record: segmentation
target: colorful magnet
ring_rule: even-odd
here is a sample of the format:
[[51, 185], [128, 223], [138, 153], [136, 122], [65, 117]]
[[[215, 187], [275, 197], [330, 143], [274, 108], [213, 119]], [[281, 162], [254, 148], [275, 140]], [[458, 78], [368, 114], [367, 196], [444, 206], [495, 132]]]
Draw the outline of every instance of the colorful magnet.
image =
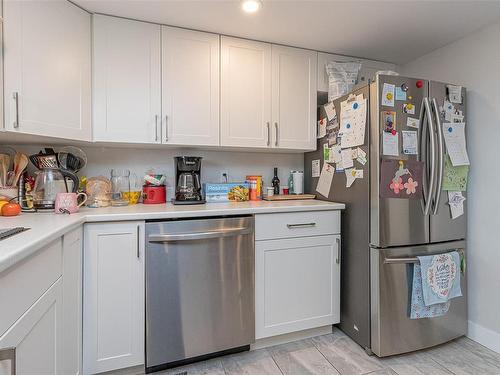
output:
[[415, 106], [411, 103], [406, 103], [404, 104], [403, 105], [403, 112], [407, 114], [415, 114]]
[[358, 104], [356, 101], [353, 105], [353, 109], [357, 109], [359, 105]]
[[408, 90], [408, 85], [405, 83], [404, 82], [401, 86], [401, 90], [405, 92], [409, 91]]
[[413, 98], [410, 94], [408, 97], [408, 100], [412, 100]]
[[381, 114], [381, 122], [383, 125], [385, 133], [386, 132], [391, 133], [396, 131], [396, 112], [392, 111], [382, 111]]
[[416, 85], [417, 88], [422, 88], [423, 86], [423, 81], [421, 80], [417, 80]]

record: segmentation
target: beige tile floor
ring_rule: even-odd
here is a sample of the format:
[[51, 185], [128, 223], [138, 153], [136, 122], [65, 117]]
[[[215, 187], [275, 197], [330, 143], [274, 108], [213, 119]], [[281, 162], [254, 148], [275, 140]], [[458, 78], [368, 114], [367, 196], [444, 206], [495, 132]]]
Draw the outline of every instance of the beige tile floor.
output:
[[335, 329], [333, 333], [308, 339], [249, 352], [226, 356], [190, 365], [156, 373], [160, 375], [176, 375], [185, 372], [189, 375], [348, 375], [370, 374], [375, 375], [466, 375], [500, 374], [500, 355], [467, 338], [461, 338], [437, 347], [409, 354], [380, 359], [374, 356], [369, 356], [365, 354], [364, 350], [339, 330]]

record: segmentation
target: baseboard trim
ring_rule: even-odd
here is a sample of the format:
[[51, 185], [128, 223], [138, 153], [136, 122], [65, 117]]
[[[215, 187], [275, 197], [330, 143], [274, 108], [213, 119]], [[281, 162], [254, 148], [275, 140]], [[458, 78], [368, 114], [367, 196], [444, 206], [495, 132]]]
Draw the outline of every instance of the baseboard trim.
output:
[[492, 350], [500, 354], [500, 333], [491, 330], [469, 320], [468, 323], [468, 332], [467, 337]]
[[301, 331], [284, 334], [256, 340], [255, 344], [251, 344], [251, 350], [255, 350], [296, 341], [322, 335], [328, 334], [333, 332], [333, 325], [328, 325], [322, 327], [314, 328]]

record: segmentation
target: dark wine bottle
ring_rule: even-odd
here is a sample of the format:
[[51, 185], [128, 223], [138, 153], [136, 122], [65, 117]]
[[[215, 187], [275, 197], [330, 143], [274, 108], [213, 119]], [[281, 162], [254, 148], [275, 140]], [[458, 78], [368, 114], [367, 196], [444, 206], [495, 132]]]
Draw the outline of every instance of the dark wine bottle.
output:
[[278, 168], [276, 167], [274, 167], [274, 176], [271, 182], [272, 185], [274, 190], [274, 195], [279, 195], [280, 193], [280, 181], [278, 177]]

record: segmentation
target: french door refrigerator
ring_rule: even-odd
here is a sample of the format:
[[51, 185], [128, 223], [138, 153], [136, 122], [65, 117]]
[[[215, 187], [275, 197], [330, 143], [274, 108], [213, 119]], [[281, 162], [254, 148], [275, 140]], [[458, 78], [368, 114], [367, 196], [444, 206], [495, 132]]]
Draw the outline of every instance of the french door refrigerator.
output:
[[[340, 328], [366, 350], [380, 356], [385, 356], [412, 351], [436, 345], [466, 334], [467, 325], [467, 297], [465, 267], [461, 276], [462, 297], [453, 299], [448, 313], [440, 317], [417, 319], [410, 319], [408, 312], [411, 290], [408, 285], [410, 265], [417, 262], [416, 256], [436, 254], [458, 250], [465, 265], [466, 249], [466, 206], [463, 215], [455, 219], [451, 218], [447, 192], [442, 190], [443, 173], [446, 154], [442, 124], [446, 121], [442, 108], [448, 89], [445, 83], [392, 75], [378, 75], [375, 81], [354, 91], [354, 95], [363, 95], [367, 100], [367, 117], [364, 144], [359, 147], [366, 152], [368, 161], [363, 165], [356, 162], [356, 169], [363, 169], [363, 178], [357, 178], [350, 188], [346, 187], [345, 173], [335, 172], [328, 197], [316, 193], [319, 177], [312, 177], [312, 164], [319, 159], [321, 168], [324, 163], [323, 145], [328, 141], [326, 137], [318, 139], [317, 150], [304, 154], [305, 192], [315, 194], [320, 199], [347, 203], [342, 218], [341, 319]], [[381, 190], [381, 164], [388, 160], [394, 160], [404, 164], [419, 161], [422, 168], [422, 194], [420, 199], [404, 199], [386, 198]], [[395, 112], [396, 133], [399, 138], [398, 156], [385, 156], [382, 149], [384, 126], [382, 118], [384, 111]], [[406, 155], [401, 148], [403, 131], [418, 131], [418, 155]], [[394, 99], [393, 106], [384, 106], [382, 98], [385, 84], [393, 85], [399, 93]], [[462, 102], [453, 106], [465, 116], [466, 90], [462, 88]], [[340, 115], [341, 103], [348, 99], [347, 95], [334, 101], [336, 113]], [[407, 126], [409, 117], [420, 120], [418, 129]], [[398, 100], [401, 90], [405, 91], [404, 100]], [[407, 102], [412, 104], [411, 111], [406, 108]]]

